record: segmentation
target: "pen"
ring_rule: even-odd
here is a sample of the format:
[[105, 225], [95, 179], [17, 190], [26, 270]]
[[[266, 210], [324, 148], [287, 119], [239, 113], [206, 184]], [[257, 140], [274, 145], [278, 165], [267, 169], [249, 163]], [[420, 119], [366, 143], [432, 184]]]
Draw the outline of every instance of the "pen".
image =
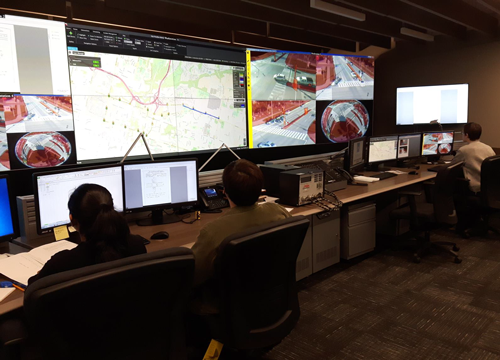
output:
[[27, 286], [23, 284], [16, 281], [12, 281], [12, 284], [17, 287], [23, 290], [23, 291], [25, 290]]
[[13, 284], [13, 287], [18, 289], [19, 290], [23, 292], [26, 290], [24, 289], [19, 286], [15, 284]]

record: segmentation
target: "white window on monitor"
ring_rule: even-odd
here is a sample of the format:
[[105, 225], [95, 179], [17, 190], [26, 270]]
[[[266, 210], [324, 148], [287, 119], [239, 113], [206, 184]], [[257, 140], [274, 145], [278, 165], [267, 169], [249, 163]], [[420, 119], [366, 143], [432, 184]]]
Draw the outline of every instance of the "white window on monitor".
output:
[[58, 95], [70, 95], [70, 88], [65, 29], [64, 22], [5, 15], [0, 18], [0, 92], [12, 93]]

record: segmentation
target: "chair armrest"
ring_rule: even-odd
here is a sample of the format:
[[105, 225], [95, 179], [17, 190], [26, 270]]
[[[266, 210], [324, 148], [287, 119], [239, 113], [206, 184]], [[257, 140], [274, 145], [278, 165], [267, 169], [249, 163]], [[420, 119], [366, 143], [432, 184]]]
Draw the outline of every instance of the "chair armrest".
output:
[[408, 191], [402, 190], [404, 191], [399, 191], [398, 194], [404, 196], [420, 196], [421, 194], [421, 192], [412, 191]]

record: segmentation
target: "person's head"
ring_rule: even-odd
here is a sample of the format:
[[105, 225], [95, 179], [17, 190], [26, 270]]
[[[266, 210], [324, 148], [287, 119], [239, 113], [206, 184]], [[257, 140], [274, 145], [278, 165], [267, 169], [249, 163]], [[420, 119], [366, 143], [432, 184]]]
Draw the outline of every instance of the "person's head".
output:
[[256, 203], [263, 187], [263, 175], [259, 167], [247, 160], [239, 159], [231, 163], [224, 169], [223, 176], [223, 183], [226, 195], [236, 206], [249, 206]]
[[109, 191], [105, 188], [96, 184], [83, 184], [76, 189], [71, 195], [68, 202], [71, 223], [79, 232], [83, 240], [90, 244], [96, 251], [96, 256], [99, 262], [114, 260], [123, 257], [127, 247], [127, 238], [130, 232], [126, 220], [118, 213], [114, 210], [112, 197]]
[[463, 131], [464, 136], [464, 141], [468, 142], [473, 141], [479, 140], [481, 136], [482, 130], [482, 128], [479, 124], [472, 122], [465, 124]]

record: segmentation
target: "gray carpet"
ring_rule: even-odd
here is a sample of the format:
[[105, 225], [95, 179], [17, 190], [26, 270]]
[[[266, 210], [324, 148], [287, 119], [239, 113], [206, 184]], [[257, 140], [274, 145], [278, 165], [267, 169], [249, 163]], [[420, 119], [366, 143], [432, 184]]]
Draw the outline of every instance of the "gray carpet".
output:
[[299, 297], [302, 314], [297, 326], [285, 340], [261, 358], [291, 360], [326, 359], [500, 359], [500, 236], [490, 233], [489, 238], [458, 239], [451, 231], [441, 230], [433, 233], [433, 239], [457, 241], [463, 261], [460, 265], [453, 263], [451, 255], [437, 253], [428, 255], [420, 264], [412, 263], [411, 252], [386, 250], [359, 260], [340, 263], [311, 276], [299, 282]]

